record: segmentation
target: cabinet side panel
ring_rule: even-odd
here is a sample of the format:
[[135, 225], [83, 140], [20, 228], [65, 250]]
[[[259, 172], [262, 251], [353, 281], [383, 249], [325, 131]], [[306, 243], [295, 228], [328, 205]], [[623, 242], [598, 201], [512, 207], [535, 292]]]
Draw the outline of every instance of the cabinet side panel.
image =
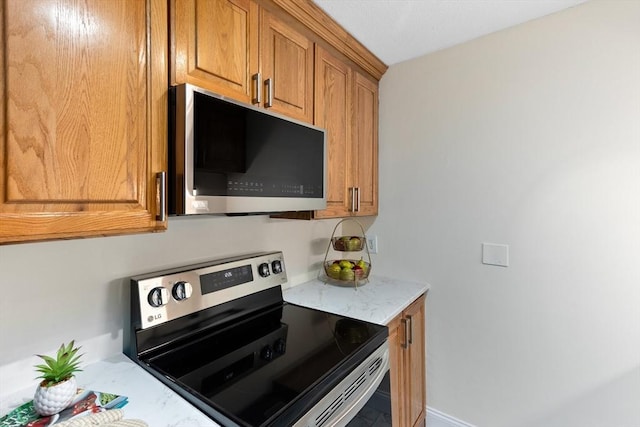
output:
[[407, 398], [406, 394], [404, 360], [404, 350], [402, 346], [404, 338], [404, 332], [401, 326], [401, 321], [402, 315], [400, 315], [388, 323], [389, 333], [390, 365], [391, 406], [392, 408], [392, 425], [395, 427], [402, 427], [406, 426], [405, 421], [406, 406], [405, 402]]
[[425, 420], [426, 403], [425, 346], [425, 322], [424, 297], [421, 297], [405, 310], [405, 317], [410, 319], [411, 333], [410, 331], [411, 342], [406, 353], [406, 364], [410, 380], [407, 381], [408, 391], [407, 395], [408, 401], [407, 412], [412, 425], [419, 426], [424, 424]]

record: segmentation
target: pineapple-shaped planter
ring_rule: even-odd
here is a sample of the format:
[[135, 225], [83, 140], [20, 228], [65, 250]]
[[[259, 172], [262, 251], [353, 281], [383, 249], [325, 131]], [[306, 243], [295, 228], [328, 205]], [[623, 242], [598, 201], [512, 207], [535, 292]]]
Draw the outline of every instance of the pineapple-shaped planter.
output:
[[64, 409], [72, 402], [77, 390], [77, 385], [74, 373], [80, 371], [78, 367], [81, 355], [76, 355], [80, 347], [74, 347], [74, 341], [72, 341], [66, 346], [62, 344], [55, 358], [49, 356], [37, 355], [44, 360], [46, 364], [39, 365], [35, 366], [36, 370], [42, 374], [38, 377], [43, 379], [36, 390], [33, 401], [34, 409], [41, 415], [46, 416], [56, 414]]

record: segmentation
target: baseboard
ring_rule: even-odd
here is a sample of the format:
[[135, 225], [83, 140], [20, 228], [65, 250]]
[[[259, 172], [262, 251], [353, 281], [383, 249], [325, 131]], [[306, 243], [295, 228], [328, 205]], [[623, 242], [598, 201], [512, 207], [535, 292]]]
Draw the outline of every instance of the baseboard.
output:
[[435, 409], [427, 406], [427, 412], [426, 427], [476, 427], [471, 424], [467, 423]]

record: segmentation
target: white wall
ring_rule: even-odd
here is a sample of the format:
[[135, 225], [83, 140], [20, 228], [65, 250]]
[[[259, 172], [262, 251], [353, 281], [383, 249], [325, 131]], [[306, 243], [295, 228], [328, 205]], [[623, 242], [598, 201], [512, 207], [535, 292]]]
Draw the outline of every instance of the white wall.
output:
[[33, 354], [53, 353], [61, 343], [75, 339], [83, 345], [85, 363], [122, 352], [122, 320], [125, 308], [123, 303], [130, 276], [206, 260], [268, 250], [283, 250], [289, 284], [297, 284], [315, 277], [325, 254], [326, 246], [337, 220], [305, 221], [271, 219], [266, 216], [228, 217], [209, 217], [170, 218], [168, 232], [160, 233], [10, 245], [0, 246], [0, 396], [35, 381], [32, 366], [39, 361]]
[[[640, 1], [591, 1], [589, 3], [455, 47], [390, 67], [381, 82], [380, 129], [380, 215], [369, 231], [378, 235], [380, 251], [373, 261], [376, 272], [429, 281], [432, 286], [428, 300], [428, 405], [474, 425], [492, 427], [572, 427], [640, 427]], [[509, 268], [481, 265], [481, 242], [505, 243], [511, 247]]]

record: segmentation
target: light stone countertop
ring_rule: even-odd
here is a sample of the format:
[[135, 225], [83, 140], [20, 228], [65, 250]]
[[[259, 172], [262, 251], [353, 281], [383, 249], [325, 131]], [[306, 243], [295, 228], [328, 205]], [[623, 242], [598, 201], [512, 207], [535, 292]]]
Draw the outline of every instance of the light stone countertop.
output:
[[[197, 409], [129, 359], [123, 353], [83, 367], [83, 371], [76, 374], [78, 387], [93, 390], [128, 396], [128, 403], [122, 408], [125, 419], [139, 419], [144, 421], [151, 427], [221, 427]], [[35, 389], [29, 388], [1, 398], [0, 417], [32, 399]]]
[[374, 275], [369, 278], [369, 282], [357, 287], [339, 286], [325, 283], [318, 279], [312, 280], [284, 290], [283, 297], [287, 302], [358, 319], [382, 325], [386, 325], [414, 300], [429, 290], [430, 286], [426, 283], [379, 277]]

